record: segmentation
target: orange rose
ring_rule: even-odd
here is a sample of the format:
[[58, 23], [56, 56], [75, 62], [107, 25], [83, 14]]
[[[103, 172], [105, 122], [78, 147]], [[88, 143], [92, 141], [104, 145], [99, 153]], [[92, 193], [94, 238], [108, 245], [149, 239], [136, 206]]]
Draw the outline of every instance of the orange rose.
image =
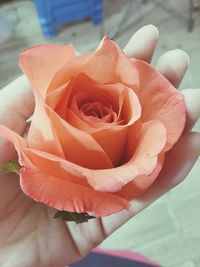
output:
[[163, 165], [165, 153], [177, 142], [184, 128], [185, 120], [185, 108], [182, 95], [170, 84], [168, 80], [148, 64], [140, 60], [128, 58], [114, 42], [105, 37], [97, 50], [91, 54], [76, 56], [72, 46], [40, 45], [28, 49], [21, 54], [20, 61], [20, 66], [29, 79], [34, 91], [36, 106], [27, 138], [24, 139], [4, 126], [0, 126], [0, 135], [13, 142], [18, 153], [20, 165], [20, 184], [23, 192], [36, 201], [44, 203], [59, 210], [64, 210], [74, 212], [91, 212], [96, 216], [104, 216], [129, 208], [129, 201], [143, 193], [156, 179]]

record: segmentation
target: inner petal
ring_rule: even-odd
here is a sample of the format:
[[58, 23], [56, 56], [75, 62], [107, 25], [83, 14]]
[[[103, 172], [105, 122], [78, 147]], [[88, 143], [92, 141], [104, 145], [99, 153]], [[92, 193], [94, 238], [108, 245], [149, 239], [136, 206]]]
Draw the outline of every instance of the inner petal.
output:
[[[122, 124], [121, 115], [120, 115], [122, 107], [123, 101], [123, 94], [119, 96], [118, 103], [113, 106], [111, 102], [104, 95], [102, 96], [97, 92], [94, 93], [94, 88], [91, 89], [92, 92], [77, 92], [74, 96], [68, 109], [66, 120], [71, 123], [76, 127], [80, 125], [79, 129], [88, 131], [85, 126], [85, 122], [94, 129], [92, 131], [100, 130], [105, 128], [112, 127], [111, 123], [112, 124]], [[74, 119], [71, 118], [74, 117]]]
[[96, 102], [91, 103], [87, 103], [82, 106], [81, 106], [79, 110], [83, 111], [83, 113], [87, 116], [93, 116], [101, 119], [105, 116], [109, 114], [111, 110], [111, 108], [108, 108], [104, 106], [101, 102], [96, 101]]
[[[101, 102], [95, 101], [97, 102], [91, 103], [87, 103], [83, 105], [79, 108], [80, 116], [84, 121], [90, 122], [91, 118], [93, 121], [95, 117], [97, 120], [98, 118], [97, 122], [109, 123], [116, 122], [116, 121], [118, 117], [116, 113], [117, 112], [114, 112], [111, 105], [109, 105], [109, 107], [104, 106]], [[90, 117], [94, 117], [94, 118], [92, 118]]]

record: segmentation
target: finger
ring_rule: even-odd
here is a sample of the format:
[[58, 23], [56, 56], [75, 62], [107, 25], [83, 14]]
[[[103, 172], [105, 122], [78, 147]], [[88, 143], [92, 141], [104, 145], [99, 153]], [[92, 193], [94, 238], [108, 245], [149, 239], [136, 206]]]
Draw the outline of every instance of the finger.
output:
[[29, 82], [25, 76], [22, 76], [17, 79], [5, 87], [0, 91], [0, 124], [2, 124], [13, 130], [18, 133], [21, 134], [23, 133], [26, 127], [26, 121], [30, 116], [33, 112], [34, 108], [34, 99]]
[[183, 131], [187, 132], [191, 130], [200, 117], [200, 89], [186, 89], [181, 91], [184, 97], [184, 101], [186, 106], [186, 121], [185, 130]]
[[165, 163], [161, 172], [155, 182], [141, 197], [136, 199], [132, 201], [132, 207], [130, 211], [123, 211], [117, 214], [107, 217], [102, 218], [102, 224], [104, 228], [104, 232], [108, 235], [117, 229], [128, 220], [141, 211], [147, 207], [157, 199], [174, 187], [182, 181], [183, 181], [194, 165], [198, 158], [200, 154], [200, 133], [189, 133], [184, 135], [180, 138], [178, 142], [168, 153], [166, 157]]
[[157, 63], [156, 68], [159, 71], [176, 87], [178, 87], [181, 82], [188, 67], [189, 63], [189, 57], [183, 50], [177, 49], [176, 50], [172, 50], [165, 53], [160, 57]]
[[138, 30], [131, 38], [127, 44], [124, 49], [124, 51], [128, 56], [132, 58], [132, 57], [149, 62], [151, 61], [154, 51], [156, 47], [159, 35], [158, 29], [155, 26], [151, 25], [147, 25]]

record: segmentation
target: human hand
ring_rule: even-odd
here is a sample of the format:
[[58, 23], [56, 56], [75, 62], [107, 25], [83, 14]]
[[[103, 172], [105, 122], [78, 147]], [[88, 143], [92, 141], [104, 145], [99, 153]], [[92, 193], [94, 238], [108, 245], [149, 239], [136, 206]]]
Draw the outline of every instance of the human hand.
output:
[[[200, 90], [187, 89], [182, 91], [184, 96], [187, 110], [187, 121], [185, 131], [176, 145], [167, 154], [164, 166], [159, 176], [156, 181], [144, 195], [132, 201], [132, 207], [129, 212], [125, 211], [106, 217], [94, 219], [86, 223], [78, 225], [74, 223], [67, 223], [63, 221], [53, 219], [55, 210], [44, 205], [33, 201], [24, 194], [21, 190], [18, 177], [14, 174], [6, 174], [1, 172], [0, 177], [0, 265], [4, 266], [27, 267], [39, 266], [44, 267], [62, 267], [67, 264], [71, 264], [77, 261], [86, 255], [89, 251], [100, 243], [115, 230], [166, 192], [175, 186], [185, 178], [195, 163], [200, 153], [200, 134], [189, 132], [199, 116], [200, 108], [199, 104]], [[24, 75], [9, 85], [0, 92], [0, 123], [5, 125], [20, 134], [23, 135], [27, 127], [27, 120], [32, 113], [34, 108], [34, 101], [30, 86]], [[124, 49], [128, 56], [144, 60], [148, 62], [151, 60], [157, 42], [158, 36], [157, 30], [152, 26], [146, 26], [134, 35]], [[157, 64], [157, 69], [163, 73], [176, 88], [181, 81], [188, 66], [188, 57], [182, 50], [175, 50], [164, 54], [159, 60]], [[2, 139], [0, 145], [1, 149], [0, 168], [11, 159], [15, 159], [17, 157], [12, 146]]]

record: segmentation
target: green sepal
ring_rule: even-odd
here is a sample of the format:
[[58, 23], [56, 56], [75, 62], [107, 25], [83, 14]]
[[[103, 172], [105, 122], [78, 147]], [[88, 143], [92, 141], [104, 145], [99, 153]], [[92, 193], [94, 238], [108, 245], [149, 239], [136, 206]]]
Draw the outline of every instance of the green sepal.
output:
[[88, 222], [88, 220], [93, 219], [96, 217], [92, 216], [85, 212], [84, 213], [80, 213], [64, 211], [57, 211], [54, 216], [54, 218], [60, 218], [65, 221], [73, 221], [77, 223], [78, 224], [86, 222]]
[[19, 160], [13, 160], [3, 166], [2, 169], [4, 172], [9, 173], [15, 173], [19, 175], [20, 169], [21, 167], [18, 161]]

